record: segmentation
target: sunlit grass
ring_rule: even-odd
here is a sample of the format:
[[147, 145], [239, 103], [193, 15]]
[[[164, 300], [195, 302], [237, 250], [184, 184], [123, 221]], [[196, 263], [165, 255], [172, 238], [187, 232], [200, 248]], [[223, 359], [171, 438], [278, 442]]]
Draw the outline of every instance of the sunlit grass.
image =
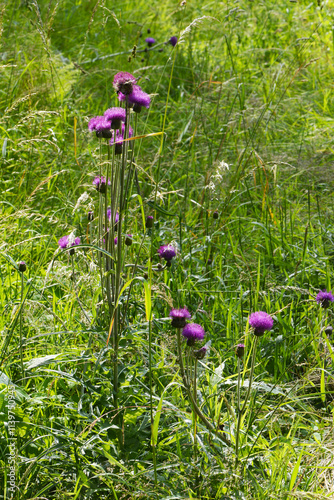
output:
[[[17, 490], [13, 498], [95, 499], [152, 498], [332, 498], [332, 472], [333, 353], [327, 327], [333, 323], [332, 307], [323, 310], [314, 300], [319, 290], [333, 288], [333, 213], [332, 130], [333, 32], [329, 2], [208, 3], [126, 2], [119, 4], [64, 1], [57, 2], [32, 1], [4, 5], [1, 45], [1, 159], [0, 322], [2, 331], [0, 389], [1, 455], [0, 498], [9, 498], [8, 477], [7, 385], [11, 380], [16, 390]], [[122, 70], [133, 72], [153, 98], [151, 108], [138, 116], [139, 134], [164, 133], [137, 141], [135, 152], [139, 190], [135, 184], [126, 221], [134, 241], [127, 249], [126, 264], [139, 264], [129, 298], [128, 312], [119, 347], [120, 410], [123, 420], [120, 440], [113, 400], [112, 350], [108, 342], [109, 322], [103, 311], [95, 251], [89, 247], [77, 249], [74, 260], [75, 280], [68, 255], [57, 251], [57, 239], [74, 230], [87, 245], [91, 238], [86, 213], [99, 203], [91, 182], [100, 162], [99, 144], [87, 131], [87, 120], [118, 102], [111, 83], [115, 72]], [[274, 329], [258, 340], [253, 387], [241, 429], [238, 468], [233, 451], [198, 421], [195, 451], [192, 408], [180, 379], [175, 334], [170, 327], [169, 310], [185, 306], [191, 311], [193, 321], [202, 324], [211, 343], [208, 356], [199, 364], [198, 402], [203, 412], [235, 443], [237, 366], [234, 346], [243, 341], [248, 357], [253, 337], [246, 321], [250, 313], [262, 309], [274, 316]], [[156, 250], [169, 242], [180, 250], [170, 269], [152, 271], [151, 292], [153, 313], [150, 343], [144, 287], [152, 248], [154, 267], [160, 262]], [[157, 443], [157, 485], [154, 476], [150, 421], [150, 379], [154, 409], [161, 409]], [[159, 44], [183, 33], [183, 43], [143, 52], [148, 27]], [[23, 346], [20, 339], [21, 277], [15, 264], [24, 259], [28, 265], [24, 275]], [[151, 235], [145, 234], [143, 215], [155, 215], [155, 228]], [[131, 279], [133, 266], [124, 270], [124, 281]], [[134, 44], [139, 54], [128, 62]], [[89, 196], [78, 206], [78, 200], [85, 191]], [[20, 346], [24, 360], [24, 379], [21, 367]], [[249, 364], [242, 377], [248, 382]]]

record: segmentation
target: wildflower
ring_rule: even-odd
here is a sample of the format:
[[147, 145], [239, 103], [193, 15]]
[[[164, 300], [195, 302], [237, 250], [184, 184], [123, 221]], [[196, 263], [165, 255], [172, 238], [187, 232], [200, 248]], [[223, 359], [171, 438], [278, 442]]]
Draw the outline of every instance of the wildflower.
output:
[[[125, 129], [125, 125], [123, 122], [122, 127], [122, 131], [117, 130], [114, 132], [114, 136], [113, 136], [108, 144], [113, 145], [115, 141], [115, 152], [117, 154], [121, 154], [122, 152], [122, 148], [124, 140]], [[132, 127], [129, 127], [129, 138], [133, 136], [133, 131]]]
[[183, 308], [179, 309], [173, 309], [171, 310], [169, 315], [172, 319], [171, 325], [176, 328], [184, 328], [186, 325], [186, 320], [191, 318], [191, 315], [187, 309], [188, 308]]
[[198, 341], [199, 341], [204, 339], [205, 333], [204, 329], [198, 324], [193, 323], [189, 323], [184, 327], [182, 331], [182, 335], [187, 339], [187, 345], [189, 346], [193, 346], [197, 340]]
[[198, 350], [193, 351], [193, 353], [196, 359], [200, 360], [204, 359], [205, 356], [208, 350], [208, 348], [206, 345], [204, 346]]
[[152, 228], [154, 223], [154, 219], [153, 216], [147, 216], [146, 219], [145, 223], [146, 229], [151, 228]]
[[172, 36], [169, 40], [169, 42], [167, 43], [170, 43], [174, 48], [175, 46], [176, 45], [178, 40], [176, 36]]
[[245, 345], [241, 343], [237, 345], [235, 349], [236, 356], [241, 359], [243, 358], [245, 349]]
[[111, 132], [111, 128], [110, 121], [109, 121], [104, 117], [106, 116], [96, 116], [90, 120], [88, 124], [88, 128], [90, 131], [94, 131], [96, 132], [96, 136], [100, 138], [110, 138], [112, 134]]
[[118, 239], [117, 235], [114, 239], [114, 245], [117, 245]]
[[[110, 222], [111, 220], [111, 208], [108, 208], [107, 211], [107, 216]], [[115, 220], [114, 224], [116, 225], [118, 223], [119, 219], [119, 213], [117, 212], [116, 211]]]
[[123, 108], [117, 107], [114, 107], [107, 109], [104, 114], [105, 119], [109, 121], [110, 121], [110, 125], [111, 129], [119, 129], [121, 126], [121, 122], [125, 122], [126, 114], [126, 110]]
[[25, 261], [22, 261], [18, 263], [18, 270], [22, 273], [24, 273], [26, 270], [26, 265]]
[[173, 246], [169, 245], [162, 245], [158, 250], [160, 257], [166, 260], [166, 264], [169, 268], [171, 264], [171, 260], [176, 256], [176, 250]]
[[115, 75], [113, 82], [113, 86], [115, 90], [118, 94], [120, 92], [126, 95], [128, 95], [132, 93], [133, 87], [137, 82], [135, 77], [131, 74], [127, 72], [120, 72]]
[[[106, 192], [106, 178], [103, 176], [98, 176], [96, 177], [95, 177], [92, 184], [94, 185], [97, 191], [103, 194]], [[109, 178], [108, 181], [108, 185], [111, 185], [111, 182]]]
[[80, 245], [81, 241], [79, 237], [77, 237], [73, 239], [73, 236], [71, 235], [67, 235], [62, 237], [58, 240], [58, 245], [63, 249], [70, 248], [70, 255], [73, 255], [74, 253], [74, 249], [70, 247], [72, 247], [78, 245]]
[[329, 307], [330, 303], [334, 301], [334, 297], [332, 293], [331, 292], [327, 292], [326, 289], [324, 290], [319, 292], [317, 295], [316, 299], [319, 305], [320, 304], [325, 309]]
[[133, 86], [133, 91], [128, 95], [124, 95], [123, 93], [119, 93], [118, 97], [120, 101], [128, 101], [128, 103], [132, 104], [135, 112], [140, 112], [141, 108], [142, 107], [146, 107], [148, 109], [150, 105], [150, 96], [142, 90], [140, 86], [136, 85]]
[[254, 328], [254, 334], [257, 336], [262, 336], [266, 330], [271, 330], [273, 326], [273, 320], [271, 316], [265, 312], [261, 311], [259, 311], [251, 314], [249, 318], [249, 323], [252, 328]]
[[149, 37], [145, 39], [145, 41], [148, 45], [148, 47], [152, 47], [156, 42], [156, 40], [154, 38], [150, 37]]

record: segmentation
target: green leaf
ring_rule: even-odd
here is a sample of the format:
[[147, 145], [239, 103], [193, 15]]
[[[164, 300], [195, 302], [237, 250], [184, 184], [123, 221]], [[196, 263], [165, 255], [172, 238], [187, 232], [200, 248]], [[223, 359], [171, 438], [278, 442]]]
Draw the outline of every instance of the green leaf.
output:
[[289, 490], [290, 491], [292, 490], [296, 481], [299, 470], [302, 457], [303, 456], [304, 448], [303, 448], [300, 453], [299, 457], [296, 464], [295, 465], [291, 476]]
[[42, 357], [34, 358], [25, 363], [25, 366], [27, 370], [31, 370], [32, 369], [40, 366], [44, 366], [48, 365], [53, 362], [53, 360], [59, 356], [61, 355], [59, 354], [55, 354], [53, 355], [49, 355]]

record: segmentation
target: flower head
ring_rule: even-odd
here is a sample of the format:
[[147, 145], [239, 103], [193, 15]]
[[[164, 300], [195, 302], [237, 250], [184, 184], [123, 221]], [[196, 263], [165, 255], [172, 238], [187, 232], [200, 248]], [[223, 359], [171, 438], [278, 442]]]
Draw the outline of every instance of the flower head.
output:
[[146, 229], [152, 228], [154, 224], [154, 217], [152, 216], [147, 216], [145, 222]]
[[172, 326], [178, 328], [184, 328], [186, 325], [186, 320], [191, 318], [191, 315], [187, 309], [188, 308], [183, 308], [179, 309], [172, 309], [170, 312], [170, 316], [172, 319]]
[[126, 95], [128, 95], [132, 93], [133, 87], [137, 82], [136, 78], [131, 74], [127, 72], [120, 72], [115, 75], [113, 82], [113, 86], [116, 92], [121, 92]]
[[96, 116], [91, 119], [88, 124], [88, 129], [91, 131], [95, 131], [97, 136], [97, 137], [110, 138], [111, 136], [111, 126], [110, 121], [107, 120], [105, 116]]
[[187, 345], [190, 346], [194, 345], [196, 341], [199, 341], [204, 339], [205, 333], [204, 329], [198, 324], [193, 323], [189, 323], [184, 327], [182, 331], [182, 335], [187, 339]]
[[147, 46], [152, 47], [156, 42], [156, 40], [154, 38], [150, 37], [149, 37], [145, 39], [145, 42], [149, 45]]
[[133, 241], [133, 237], [132, 234], [127, 234], [124, 241], [126, 246], [131, 246]]
[[134, 105], [134, 111], [141, 111], [137, 109], [139, 108], [137, 107], [145, 107], [148, 109], [150, 105], [150, 96], [142, 90], [140, 86], [134, 84], [132, 92], [128, 95], [127, 96], [120, 92], [118, 96], [120, 101], [124, 101], [127, 99], [129, 103]]
[[26, 266], [27, 268], [25, 261], [22, 261], [18, 263], [18, 270], [22, 273], [24, 273], [26, 270]]
[[58, 245], [63, 249], [69, 248], [80, 244], [81, 242], [80, 238], [78, 237], [74, 238], [70, 236], [72, 235], [68, 235], [61, 237], [58, 241]]
[[105, 119], [109, 121], [110, 121], [110, 125], [112, 129], [119, 129], [121, 125], [121, 122], [125, 122], [126, 114], [126, 110], [123, 108], [117, 107], [114, 107], [107, 109], [104, 114]]
[[263, 311], [253, 312], [249, 317], [249, 324], [253, 329], [254, 327], [254, 334], [257, 336], [262, 336], [266, 330], [271, 330], [273, 326], [273, 320], [271, 316], [265, 312]]
[[334, 301], [334, 297], [332, 293], [325, 290], [318, 292], [316, 299], [319, 304], [325, 309], [329, 307], [330, 303]]
[[172, 258], [176, 256], [176, 250], [173, 246], [169, 245], [162, 245], [158, 250], [158, 252], [161, 258], [165, 259], [168, 263], [169, 262], [173, 259]]
[[[106, 178], [103, 176], [98, 176], [96, 177], [95, 177], [92, 184], [94, 185], [97, 191], [103, 194], [106, 192]], [[109, 178], [108, 181], [108, 185], [111, 185], [111, 182]]]
[[174, 48], [175, 46], [176, 45], [178, 40], [176, 36], [172, 36], [169, 40], [169, 42]]
[[[110, 222], [111, 220], [111, 208], [108, 208], [107, 211], [107, 216]], [[120, 213], [116, 212], [114, 224], [117, 224], [119, 220], [119, 214]]]
[[237, 345], [235, 349], [236, 356], [241, 359], [242, 357], [243, 359], [245, 349], [245, 345], [241, 343]]
[[[123, 144], [125, 129], [125, 125], [126, 124], [122, 123], [122, 131], [116, 130], [116, 131], [110, 141], [110, 145], [113, 145], [115, 140], [116, 146], [117, 144], [121, 145]], [[133, 136], [133, 130], [131, 126], [129, 128], [129, 138]], [[115, 133], [116, 135], [116, 140], [115, 137]]]

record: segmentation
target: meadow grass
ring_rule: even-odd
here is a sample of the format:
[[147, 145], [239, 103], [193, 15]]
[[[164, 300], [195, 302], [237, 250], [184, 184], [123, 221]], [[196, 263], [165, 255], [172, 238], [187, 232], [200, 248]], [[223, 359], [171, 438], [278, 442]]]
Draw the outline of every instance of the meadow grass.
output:
[[[330, 328], [333, 324], [333, 306], [322, 308], [315, 300], [320, 289], [333, 289], [333, 96], [333, 22], [330, 2], [196, 2], [126, 2], [63, 0], [10, 1], [1, 3], [1, 161], [0, 278], [1, 369], [0, 378], [0, 499], [124, 499], [131, 498], [202, 499], [333, 498], [333, 352]], [[123, 284], [136, 277], [120, 298], [123, 315], [117, 355], [119, 397], [115, 408], [114, 347], [109, 343], [110, 321], [101, 287], [96, 247], [97, 225], [86, 220], [88, 211], [98, 212], [98, 194], [91, 184], [102, 163], [107, 161], [107, 149], [87, 130], [88, 119], [119, 103], [111, 82], [118, 71], [128, 71], [140, 78], [140, 85], [152, 96], [150, 109], [138, 115], [138, 135], [157, 134], [134, 140], [134, 161], [138, 178], [130, 190], [124, 223], [134, 242], [124, 249]], [[193, 412], [194, 407], [181, 377], [177, 338], [169, 317], [170, 309], [187, 306], [194, 322], [204, 327], [209, 351], [197, 364], [196, 404], [214, 430]], [[255, 338], [247, 321], [250, 314], [261, 309], [273, 316], [275, 327], [257, 340], [252, 387], [241, 419], [237, 464], [236, 453], [238, 362], [234, 346], [245, 343], [245, 355], [241, 365], [241, 402], [245, 399]], [[59, 252], [57, 240], [73, 231], [82, 239], [72, 261], [67, 251]], [[158, 247], [170, 243], [179, 250], [170, 268], [159, 269]], [[14, 391], [15, 445], [13, 449], [9, 425], [9, 390]], [[15, 456], [15, 492], [10, 492], [10, 457]], [[194, 363], [184, 350], [186, 375], [192, 377]], [[152, 36], [161, 44], [145, 52], [145, 37]], [[154, 215], [154, 229], [145, 230], [145, 216]], [[163, 44], [172, 36], [178, 36], [178, 45]], [[24, 260], [28, 270], [20, 274], [17, 263]]]

